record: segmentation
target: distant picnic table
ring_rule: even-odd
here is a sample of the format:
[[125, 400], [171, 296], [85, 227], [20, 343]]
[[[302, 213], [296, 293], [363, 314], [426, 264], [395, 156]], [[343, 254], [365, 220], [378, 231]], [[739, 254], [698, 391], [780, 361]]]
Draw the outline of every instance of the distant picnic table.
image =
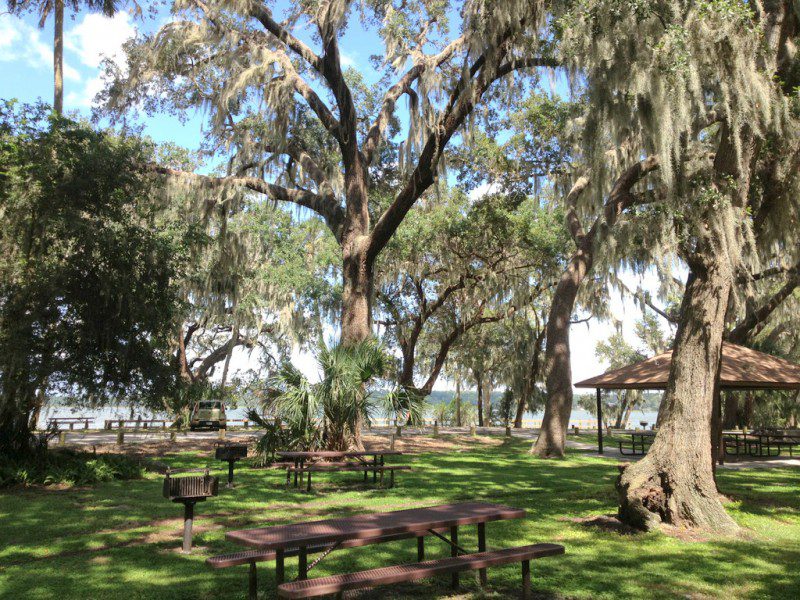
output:
[[[379, 475], [382, 485], [384, 472], [389, 472], [392, 486], [394, 482], [394, 472], [398, 470], [410, 470], [410, 467], [402, 465], [385, 465], [385, 456], [399, 456], [404, 454], [400, 451], [380, 449], [368, 451], [292, 451], [276, 452], [277, 456], [294, 464], [286, 464], [287, 470], [286, 486], [290, 485], [292, 473], [294, 477], [294, 486], [302, 485], [303, 476], [307, 476], [307, 490], [311, 491], [311, 476], [313, 472], [364, 471], [364, 481], [367, 481], [369, 471], [373, 473], [373, 483], [377, 483]], [[332, 462], [339, 458], [340, 462]]]
[[70, 430], [74, 430], [74, 425], [83, 423], [84, 429], [89, 429], [89, 424], [93, 419], [93, 417], [54, 417], [48, 419], [47, 424], [48, 424], [48, 428], [53, 427], [60, 430], [62, 429], [62, 425], [68, 425]]
[[167, 419], [106, 419], [103, 427], [107, 430], [113, 429], [115, 425], [120, 429], [128, 427], [132, 427], [136, 429], [141, 428], [145, 429], [158, 427], [163, 428], [167, 427]]
[[789, 433], [778, 431], [768, 431], [758, 430], [749, 432], [739, 431], [723, 431], [723, 438], [725, 454], [735, 456], [746, 455], [752, 457], [772, 457], [779, 456], [783, 449], [787, 449], [791, 457], [795, 447], [800, 447], [800, 431]]
[[[274, 559], [279, 597], [302, 598], [418, 579], [444, 573], [451, 573], [453, 586], [458, 586], [459, 571], [480, 570], [482, 583], [486, 582], [486, 567], [520, 561], [523, 566], [523, 584], [527, 593], [530, 588], [528, 562], [532, 559], [564, 553], [563, 545], [544, 544], [486, 552], [486, 522], [523, 518], [526, 511], [493, 503], [469, 502], [355, 516], [228, 532], [225, 539], [257, 550], [209, 558], [207, 563], [214, 568], [250, 564], [250, 598], [255, 598], [257, 590], [255, 562]], [[388, 542], [417, 537], [418, 563], [325, 577], [308, 581], [308, 573], [322, 560], [337, 549]], [[426, 536], [435, 536], [451, 547], [451, 558], [425, 561], [424, 541]], [[473, 553], [461, 547], [458, 541], [458, 528], [476, 524], [478, 535], [478, 554]], [[285, 558], [289, 556], [298, 556], [299, 574], [295, 582], [285, 584]], [[312, 553], [320, 553], [319, 557], [309, 565], [307, 556]], [[449, 531], [449, 538], [443, 535]]]

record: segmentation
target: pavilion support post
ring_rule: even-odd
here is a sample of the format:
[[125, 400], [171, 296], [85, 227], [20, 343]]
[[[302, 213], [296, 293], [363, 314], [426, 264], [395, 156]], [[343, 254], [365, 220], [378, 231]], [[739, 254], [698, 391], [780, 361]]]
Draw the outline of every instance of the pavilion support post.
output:
[[601, 388], [597, 388], [596, 391], [597, 420], [598, 449], [599, 455], [604, 453], [603, 447], [602, 414], [602, 392]]

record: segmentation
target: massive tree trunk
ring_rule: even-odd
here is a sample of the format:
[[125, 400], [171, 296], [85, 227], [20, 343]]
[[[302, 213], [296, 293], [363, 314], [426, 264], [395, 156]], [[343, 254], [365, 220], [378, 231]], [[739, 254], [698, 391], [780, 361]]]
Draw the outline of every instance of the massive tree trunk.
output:
[[479, 371], [475, 372], [475, 376], [477, 391], [477, 408], [478, 426], [482, 427], [484, 426], [483, 403], [483, 378], [482, 373]]
[[461, 395], [461, 391], [460, 387], [461, 383], [460, 379], [456, 379], [456, 393], [455, 397], [456, 405], [456, 409], [455, 418], [457, 427], [462, 427], [462, 422], [461, 401], [462, 403]]
[[484, 378], [484, 387], [483, 400], [485, 413], [484, 424], [488, 427], [492, 425], [491, 418], [491, 399], [493, 383], [493, 377], [488, 373]]
[[720, 503], [711, 467], [711, 419], [716, 373], [719, 367], [724, 320], [731, 284], [730, 265], [711, 265], [704, 271], [691, 271], [684, 296], [666, 396], [664, 414], [652, 447], [642, 460], [623, 467], [617, 485], [620, 501], [619, 518], [635, 527], [650, 529], [662, 522], [682, 526], [696, 526], [722, 531], [736, 530], [736, 525]]
[[346, 345], [368, 340], [372, 334], [372, 318], [371, 311], [373, 291], [374, 267], [374, 259], [370, 258], [368, 251], [370, 243], [369, 231], [370, 223], [368, 208], [368, 193], [366, 181], [366, 170], [356, 148], [353, 148], [352, 164], [346, 169], [345, 182], [347, 196], [346, 217], [342, 238], [343, 268], [343, 285], [341, 327], [341, 342]]
[[[732, 131], [723, 124], [720, 144], [715, 159], [712, 186], [722, 199], [706, 208], [696, 223], [694, 244], [683, 248], [690, 272], [683, 298], [660, 425], [648, 454], [640, 461], [623, 467], [617, 483], [620, 504], [619, 515], [622, 520], [636, 527], [650, 529], [661, 523], [727, 532], [735, 531], [738, 527], [724, 509], [716, 487], [712, 454], [712, 430], [722, 344], [729, 299], [743, 244], [741, 235], [750, 180], [750, 163], [755, 151], [755, 141], [751, 134]], [[737, 152], [735, 139], [738, 135], [741, 155]], [[726, 235], [731, 228], [735, 235]]]
[[53, 107], [55, 112], [60, 116], [63, 111], [63, 33], [64, 11], [64, 0], [55, 0], [54, 7], [54, 103]]
[[556, 288], [548, 317], [544, 366], [547, 398], [541, 429], [536, 442], [531, 452], [542, 457], [563, 457], [565, 453], [566, 434], [572, 407], [573, 397], [569, 339], [570, 323], [579, 287], [592, 264], [592, 254], [582, 247], [573, 256], [567, 268], [563, 273]]

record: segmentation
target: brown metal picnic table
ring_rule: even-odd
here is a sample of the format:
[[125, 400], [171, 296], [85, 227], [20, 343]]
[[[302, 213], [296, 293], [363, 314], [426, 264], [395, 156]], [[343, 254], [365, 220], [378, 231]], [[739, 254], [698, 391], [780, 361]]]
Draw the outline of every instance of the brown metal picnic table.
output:
[[[424, 560], [424, 536], [432, 535], [444, 541], [451, 546], [451, 556], [470, 553], [458, 545], [458, 530], [460, 526], [477, 525], [478, 535], [478, 553], [486, 550], [485, 526], [487, 522], [521, 518], [525, 516], [525, 510], [491, 503], [469, 502], [370, 514], [334, 519], [227, 532], [226, 538], [236, 543], [265, 550], [275, 550], [277, 585], [284, 582], [284, 553], [288, 550], [298, 549], [299, 580], [307, 579], [308, 571], [329, 554], [342, 544], [349, 546], [372, 544], [417, 536], [419, 559]], [[309, 566], [307, 560], [308, 548], [325, 546], [321, 556]], [[451, 531], [449, 539], [438, 532], [447, 529]], [[453, 585], [458, 586], [458, 573], [453, 573]], [[479, 574], [483, 582], [486, 578], [485, 569]]]
[[[355, 459], [369, 467], [371, 461], [365, 460], [372, 456], [373, 480], [374, 484], [377, 480], [377, 467], [385, 465], [385, 456], [400, 456], [404, 452], [393, 450], [377, 450], [373, 451], [292, 451], [278, 452], [275, 454], [284, 459], [294, 461], [294, 486], [298, 487], [298, 474], [307, 462], [312, 462], [324, 459], [334, 459], [338, 458], [342, 459], [351, 458]], [[287, 487], [289, 483], [287, 470]], [[366, 470], [365, 472], [365, 482], [366, 480]]]

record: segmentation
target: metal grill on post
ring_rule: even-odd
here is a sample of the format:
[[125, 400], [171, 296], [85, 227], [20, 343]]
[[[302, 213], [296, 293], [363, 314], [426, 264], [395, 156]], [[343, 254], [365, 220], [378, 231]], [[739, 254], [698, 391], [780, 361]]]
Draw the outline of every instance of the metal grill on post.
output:
[[[167, 470], [163, 486], [163, 496], [173, 502], [184, 504], [184, 514], [183, 553], [191, 553], [192, 543], [192, 530], [195, 504], [218, 494], [218, 477], [209, 475], [209, 469]], [[183, 474], [193, 472], [203, 472], [201, 476], [187, 476]], [[178, 473], [183, 476], [175, 477]]]
[[228, 477], [227, 488], [234, 488], [233, 479], [235, 462], [243, 458], [247, 458], [247, 446], [243, 444], [227, 444], [225, 445], [221, 445], [216, 448], [215, 455], [216, 459], [219, 460], [228, 462]]

